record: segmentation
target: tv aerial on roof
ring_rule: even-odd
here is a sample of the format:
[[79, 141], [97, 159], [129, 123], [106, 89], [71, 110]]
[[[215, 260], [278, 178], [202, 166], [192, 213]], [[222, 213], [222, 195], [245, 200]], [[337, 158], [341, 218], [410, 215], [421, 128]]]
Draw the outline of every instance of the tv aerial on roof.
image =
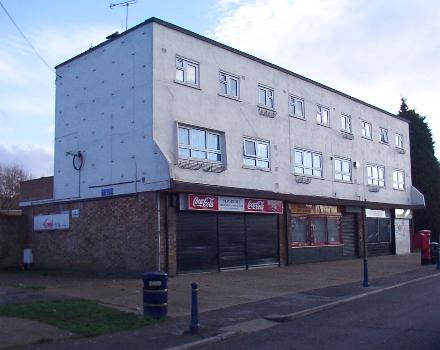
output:
[[129, 5], [137, 3], [137, 0], [126, 0], [128, 1], [124, 1], [117, 3], [110, 3], [109, 5], [110, 9], [113, 9], [113, 7], [120, 6], [125, 6], [126, 8], [126, 31], [128, 27], [128, 11]]

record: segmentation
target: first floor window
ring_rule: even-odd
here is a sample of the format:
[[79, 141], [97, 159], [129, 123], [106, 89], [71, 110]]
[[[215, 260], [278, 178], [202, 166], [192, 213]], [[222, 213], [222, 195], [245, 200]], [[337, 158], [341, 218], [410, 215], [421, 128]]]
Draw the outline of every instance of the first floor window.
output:
[[367, 229], [368, 243], [387, 243], [391, 242], [391, 222], [389, 218], [367, 218]]
[[266, 169], [270, 169], [269, 150], [269, 142], [260, 140], [249, 139], [245, 138], [243, 141], [243, 161], [244, 165], [257, 168]]
[[329, 108], [322, 106], [318, 106], [317, 119], [317, 123], [327, 126], [329, 126], [329, 122], [330, 112]]
[[340, 158], [335, 157], [334, 159], [334, 163], [335, 179], [338, 180], [347, 182], [351, 182], [352, 177], [351, 170], [352, 172], [351, 161], [352, 160]]
[[394, 170], [393, 173], [393, 188], [395, 189], [402, 190], [406, 189], [403, 187], [405, 186], [404, 177], [404, 171], [402, 170]]
[[403, 135], [396, 133], [395, 136], [395, 146], [399, 148], [403, 148]]
[[380, 128], [380, 137], [379, 141], [383, 143], [388, 143], [389, 141], [388, 133], [388, 129], [382, 128]]
[[176, 57], [176, 81], [178, 81], [194, 85], [199, 86], [199, 64], [193, 61], [177, 56]]
[[341, 130], [348, 133], [352, 133], [351, 116], [346, 115], [342, 114], [341, 117]]
[[259, 96], [259, 105], [267, 108], [274, 109], [274, 90], [271, 88], [260, 85], [258, 86]]
[[239, 96], [239, 78], [228, 73], [222, 71], [221, 70], [219, 74], [220, 94], [236, 98], [240, 97]]
[[312, 215], [308, 216], [294, 216], [291, 221], [292, 227], [292, 246], [298, 246], [328, 245], [341, 244], [341, 223], [340, 216], [315, 216]]
[[179, 157], [192, 158], [211, 161], [220, 162], [222, 161], [221, 139], [221, 134], [207, 130], [183, 126], [179, 126], [178, 131], [178, 139]]
[[367, 165], [367, 169], [368, 185], [376, 185], [382, 187], [386, 186], [385, 185], [385, 170], [383, 166], [377, 165]]
[[370, 123], [366, 121], [362, 121], [362, 137], [370, 139], [372, 138], [372, 127], [371, 123]]
[[299, 117], [299, 118], [303, 119], [305, 118], [304, 109], [304, 100], [301, 98], [291, 95], [289, 97], [289, 112], [291, 116]]
[[317, 152], [310, 151], [298, 149], [294, 149], [294, 163], [295, 161], [294, 169], [294, 173], [300, 175], [309, 175], [313, 176], [322, 177], [322, 154]]

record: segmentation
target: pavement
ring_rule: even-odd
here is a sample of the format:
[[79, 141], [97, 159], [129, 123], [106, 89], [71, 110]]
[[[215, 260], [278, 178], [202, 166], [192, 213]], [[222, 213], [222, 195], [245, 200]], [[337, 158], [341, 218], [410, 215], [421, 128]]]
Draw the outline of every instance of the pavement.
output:
[[[270, 268], [202, 274], [182, 275], [169, 279], [169, 320], [158, 324], [134, 331], [106, 335], [94, 338], [61, 341], [56, 338], [45, 336], [42, 331], [42, 338], [53, 338], [54, 343], [31, 347], [33, 349], [76, 349], [80, 348], [95, 349], [118, 349], [123, 346], [132, 349], [144, 349], [148, 343], [148, 349], [163, 349], [173, 347], [180, 349], [193, 348], [212, 342], [217, 342], [244, 332], [257, 331], [271, 326], [276, 322], [282, 322], [282, 315], [299, 317], [307, 312], [324, 308], [354, 297], [361, 297], [367, 293], [384, 290], [409, 281], [436, 276], [437, 272], [434, 265], [420, 266], [420, 255], [416, 254], [369, 258], [369, 268], [371, 287], [362, 288], [362, 260], [358, 259]], [[22, 272], [1, 271], [0, 303], [14, 301], [10, 295], [11, 291], [4, 293], [5, 289], [21, 289], [9, 287], [19, 285], [29, 287], [41, 286], [46, 289], [36, 290], [22, 287], [30, 295], [34, 294], [39, 298], [69, 298], [73, 297], [96, 300], [106, 305], [127, 311], [141, 313], [142, 297], [142, 283], [140, 279], [97, 277], [57, 272], [28, 271]], [[199, 286], [199, 303], [201, 328], [197, 335], [182, 335], [189, 325], [191, 282], [197, 282]]]

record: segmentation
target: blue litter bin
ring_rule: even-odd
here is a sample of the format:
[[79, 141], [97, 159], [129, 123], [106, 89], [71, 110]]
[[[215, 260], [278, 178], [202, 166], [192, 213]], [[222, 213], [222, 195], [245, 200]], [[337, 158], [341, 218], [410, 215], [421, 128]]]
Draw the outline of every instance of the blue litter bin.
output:
[[144, 315], [155, 319], [159, 319], [167, 315], [168, 288], [167, 287], [168, 276], [166, 273], [156, 272], [151, 272], [142, 274], [143, 284], [143, 309]]

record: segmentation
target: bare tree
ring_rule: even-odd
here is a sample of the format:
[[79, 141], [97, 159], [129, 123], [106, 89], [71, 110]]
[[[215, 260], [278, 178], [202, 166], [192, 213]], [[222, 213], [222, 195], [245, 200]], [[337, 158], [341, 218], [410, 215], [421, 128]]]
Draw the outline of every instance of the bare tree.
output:
[[31, 175], [25, 172], [23, 168], [17, 165], [4, 165], [0, 164], [0, 210], [4, 210], [18, 208], [20, 189], [20, 182], [31, 179]]

